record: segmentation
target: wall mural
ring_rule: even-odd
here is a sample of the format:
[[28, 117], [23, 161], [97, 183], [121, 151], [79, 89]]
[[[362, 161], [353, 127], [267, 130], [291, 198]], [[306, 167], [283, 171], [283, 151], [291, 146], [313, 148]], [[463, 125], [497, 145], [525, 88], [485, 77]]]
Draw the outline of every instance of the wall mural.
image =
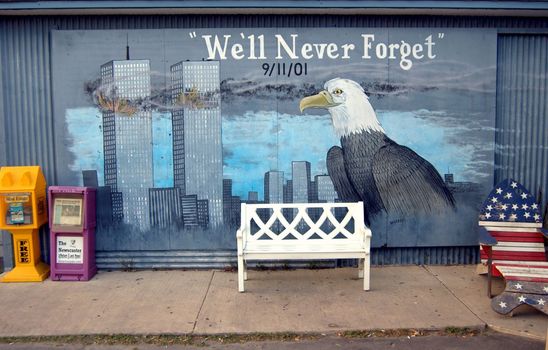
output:
[[54, 98], [58, 184], [98, 187], [98, 211], [97, 250], [234, 249], [241, 202], [294, 203], [364, 200], [366, 218], [373, 231], [373, 246], [437, 246], [476, 245], [477, 212], [493, 181], [496, 56], [496, 32], [489, 30], [418, 28], [249, 28], [237, 29], [97, 30], [52, 32], [52, 74]]

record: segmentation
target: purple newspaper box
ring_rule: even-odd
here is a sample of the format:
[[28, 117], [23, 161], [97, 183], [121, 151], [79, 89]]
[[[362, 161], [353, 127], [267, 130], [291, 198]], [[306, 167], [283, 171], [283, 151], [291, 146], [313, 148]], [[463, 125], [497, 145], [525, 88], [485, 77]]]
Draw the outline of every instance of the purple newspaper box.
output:
[[55, 281], [86, 281], [93, 277], [97, 270], [95, 259], [96, 198], [96, 189], [88, 187], [51, 186], [48, 190], [50, 236], [51, 266], [51, 279]]

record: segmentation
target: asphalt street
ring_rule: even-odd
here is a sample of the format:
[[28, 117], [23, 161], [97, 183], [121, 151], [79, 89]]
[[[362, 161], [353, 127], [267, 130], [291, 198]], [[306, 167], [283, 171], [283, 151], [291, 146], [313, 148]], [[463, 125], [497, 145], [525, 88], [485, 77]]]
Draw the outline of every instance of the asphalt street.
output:
[[0, 350], [47, 350], [51, 349], [62, 350], [155, 350], [163, 349], [198, 350], [208, 349], [213, 350], [329, 350], [337, 349], [354, 350], [366, 350], [370, 349], [381, 350], [395, 349], [418, 350], [463, 349], [502, 350], [541, 350], [545, 349], [544, 343], [523, 337], [512, 336], [493, 332], [488, 332], [480, 335], [454, 336], [447, 336], [431, 335], [427, 336], [387, 338], [382, 337], [362, 338], [349, 338], [333, 336], [325, 336], [318, 339], [310, 339], [286, 341], [264, 341], [258, 342], [254, 341], [241, 343], [223, 343], [215, 340], [191, 345], [174, 344], [170, 345], [162, 344], [118, 344], [110, 345], [69, 343], [71, 344], [53, 343], [0, 343]]

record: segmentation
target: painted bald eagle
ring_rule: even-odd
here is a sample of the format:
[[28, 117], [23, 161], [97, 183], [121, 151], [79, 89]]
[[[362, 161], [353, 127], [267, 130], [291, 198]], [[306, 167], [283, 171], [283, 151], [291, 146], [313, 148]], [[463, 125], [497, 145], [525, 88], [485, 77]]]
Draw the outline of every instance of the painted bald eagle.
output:
[[329, 111], [335, 132], [340, 138], [342, 148], [337, 146], [332, 147], [327, 154], [327, 169], [341, 201], [364, 201], [365, 217], [368, 225], [376, 214], [384, 211], [393, 219], [399, 219], [420, 214], [437, 213], [442, 212], [449, 208], [453, 209], [455, 205], [454, 199], [439, 174], [431, 164], [409, 148], [396, 143], [386, 135], [362, 87], [353, 80], [336, 78], [326, 82], [322, 91], [316, 95], [303, 98], [300, 103], [300, 111], [312, 107], [325, 108]]

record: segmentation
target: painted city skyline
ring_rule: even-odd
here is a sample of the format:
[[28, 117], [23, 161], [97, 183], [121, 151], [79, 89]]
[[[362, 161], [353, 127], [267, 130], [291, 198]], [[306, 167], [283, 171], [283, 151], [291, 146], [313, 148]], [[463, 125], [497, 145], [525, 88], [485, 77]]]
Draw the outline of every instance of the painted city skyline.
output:
[[[290, 180], [292, 160], [306, 160], [311, 162], [311, 174], [327, 174], [325, 163], [325, 155], [331, 146], [338, 143], [336, 136], [330, 133], [331, 121], [328, 115], [309, 116], [310, 124], [298, 120], [298, 115], [279, 115], [280, 130], [279, 135], [281, 151], [278, 152], [278, 160], [274, 159], [276, 154], [267, 144], [263, 145], [251, 141], [246, 133], [248, 125], [255, 121], [257, 129], [263, 130], [275, 123], [276, 112], [255, 112], [256, 117], [251, 118], [251, 111], [237, 118], [223, 116], [222, 124], [223, 132], [223, 176], [233, 180], [234, 194], [246, 199], [248, 191], [257, 191], [260, 195], [260, 199], [264, 201], [264, 172], [269, 170], [284, 172], [284, 181]], [[432, 162], [441, 174], [453, 173], [456, 182], [469, 182], [475, 178], [466, 163], [471, 160], [473, 153], [467, 151], [472, 145], [465, 147], [461, 153], [447, 144], [439, 144], [444, 135], [444, 130], [430, 122], [428, 118], [440, 118], [443, 113], [423, 110], [417, 111], [387, 111], [381, 110], [377, 112], [383, 126], [396, 141], [414, 148], [427, 159]], [[71, 169], [78, 172], [87, 169], [97, 169], [100, 183], [102, 185], [103, 149], [96, 149], [95, 144], [101, 143], [102, 129], [99, 109], [92, 107], [67, 110], [67, 120], [70, 133], [76, 135], [86, 130], [89, 138], [80, 141], [72, 146], [73, 152], [83, 155], [70, 165]], [[171, 113], [152, 111], [153, 134], [154, 188], [174, 187]], [[405, 124], [418, 123], [428, 139], [419, 139], [394, 126], [395, 120]], [[292, 135], [302, 133], [306, 146], [305, 152], [299, 153], [288, 145]], [[241, 155], [261, 155], [253, 162], [243, 161], [239, 163], [233, 161]], [[313, 141], [315, 133], [325, 135], [324, 139]], [[245, 181], [237, 176], [245, 172]], [[430, 143], [437, 143], [438, 148], [432, 148]], [[237, 143], [239, 136], [246, 136]], [[463, 176], [464, 171], [470, 175]]]
[[[102, 115], [102, 139], [103, 161], [99, 161], [95, 173], [89, 169], [83, 171], [82, 181], [84, 186], [100, 187], [105, 194], [105, 198], [111, 197], [109, 207], [112, 211], [112, 222], [122, 221], [143, 231], [155, 226], [166, 227], [179, 222], [185, 227], [215, 227], [233, 222], [238, 215], [240, 202], [259, 202], [259, 194], [255, 191], [248, 191], [247, 199], [232, 194], [232, 181], [227, 190], [222, 171], [221, 111], [219, 61], [180, 61], [170, 67], [171, 83], [170, 95], [171, 107], [171, 151], [172, 171], [168, 176], [173, 180], [163, 186], [155, 186], [154, 178], [152, 110], [135, 103], [151, 96], [150, 61], [129, 59], [129, 46], [126, 60], [112, 60], [100, 66], [101, 83], [95, 92], [97, 103]], [[310, 161], [292, 161], [291, 180], [285, 181], [283, 172], [272, 170], [265, 172], [263, 203], [303, 203], [325, 201], [335, 202], [337, 195], [327, 174], [318, 175], [312, 180]]]

